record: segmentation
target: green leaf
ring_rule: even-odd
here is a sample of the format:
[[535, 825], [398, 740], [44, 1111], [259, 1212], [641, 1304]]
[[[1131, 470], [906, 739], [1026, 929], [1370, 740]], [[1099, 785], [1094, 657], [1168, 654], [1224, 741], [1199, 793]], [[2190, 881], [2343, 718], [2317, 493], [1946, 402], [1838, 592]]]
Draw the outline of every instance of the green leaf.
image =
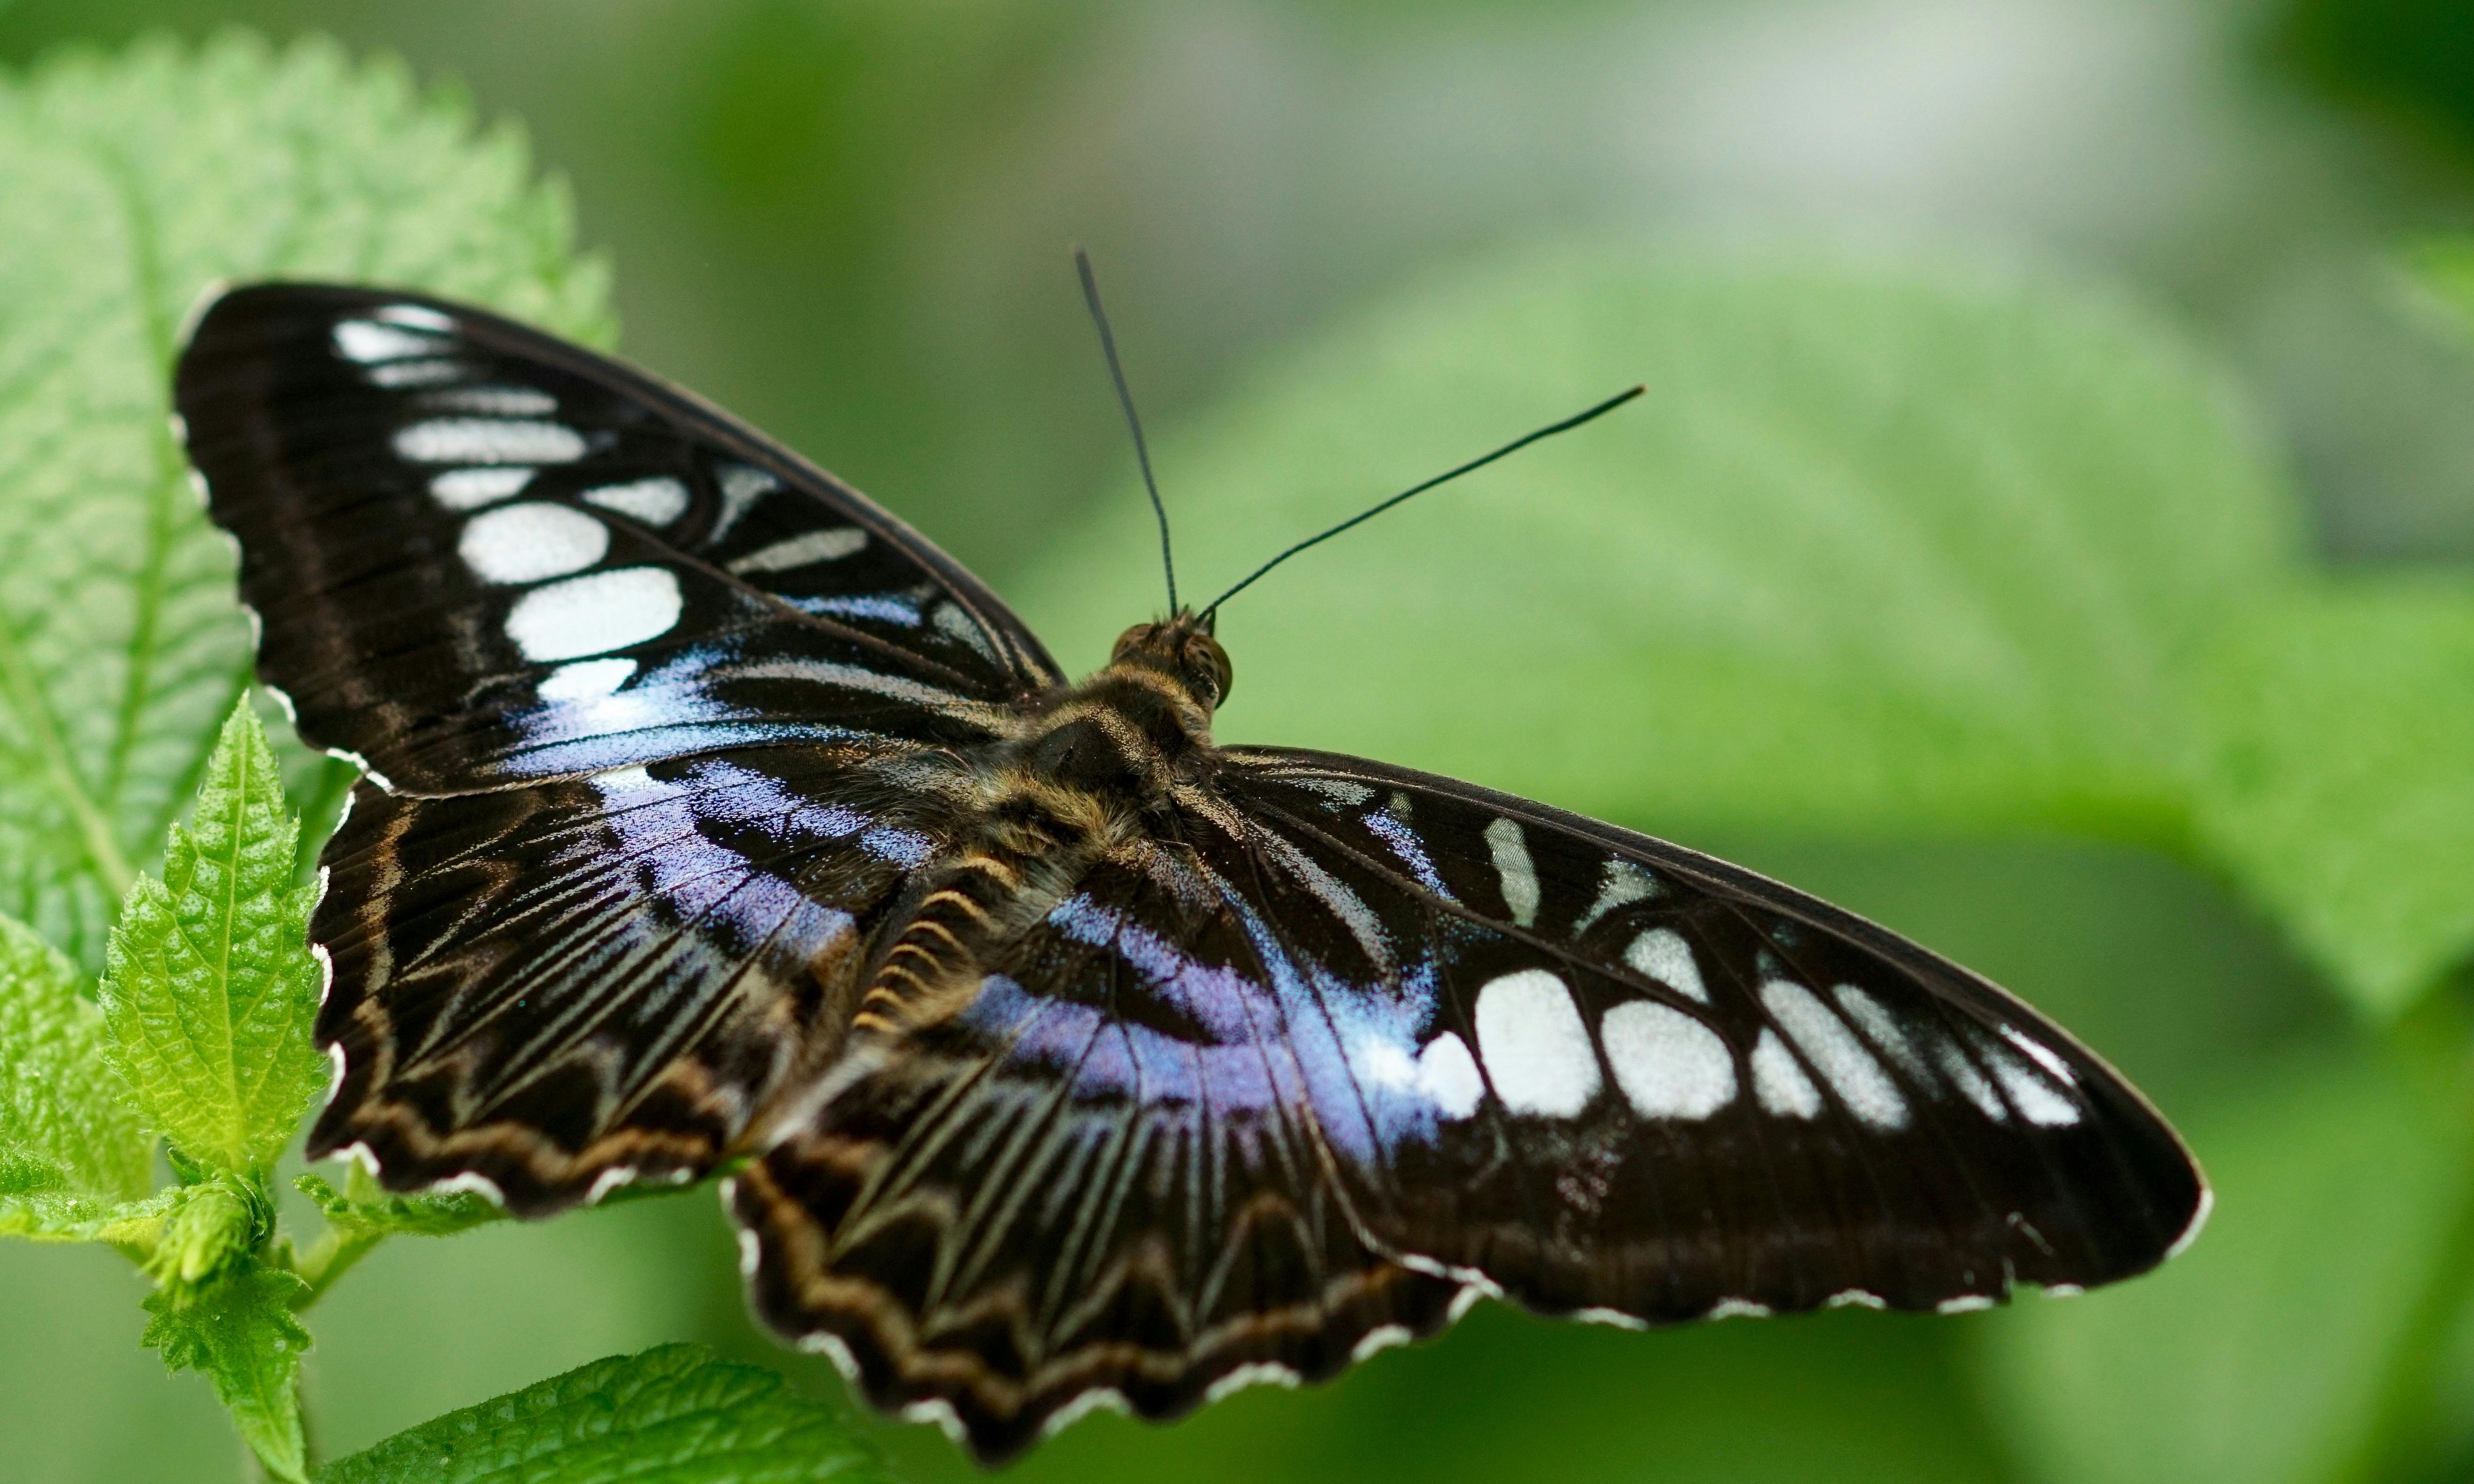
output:
[[2462, 957], [2474, 937], [2474, 771], [2466, 767], [2466, 740], [2474, 735], [2474, 586], [2462, 579], [2353, 581], [2297, 597], [2233, 634], [2205, 691], [2221, 741], [2198, 795], [2200, 829], [2211, 852], [2233, 868], [2309, 955], [2378, 1011], [2399, 1013]]
[[133, 887], [113, 933], [102, 998], [116, 1059], [141, 1108], [181, 1153], [216, 1170], [258, 1177], [271, 1165], [322, 1084], [325, 1065], [310, 1043], [321, 973], [305, 945], [305, 924], [317, 889], [293, 884], [297, 825], [287, 812], [275, 758], [245, 698], [229, 717], [201, 784], [192, 825], [172, 826], [161, 883], [144, 876]]
[[2462, 336], [2474, 336], [2474, 241], [2460, 237], [2436, 239], [2414, 245], [2405, 253], [2405, 266], [2414, 280], [2450, 317], [2456, 332]]
[[2414, 1320], [2426, 1278], [2443, 1258], [2462, 1177], [2460, 1135], [2413, 1096], [2393, 1064], [2357, 1050], [2291, 1068], [2188, 1119], [2186, 1127], [2212, 1174], [2219, 1201], [2207, 1233], [2192, 1251], [2153, 1277], [2062, 1303], [2028, 1303], [1985, 1324], [1987, 1375], [2001, 1419], [2052, 1484], [2212, 1478], [2261, 1484], [2337, 1477], [2331, 1467], [2353, 1457], [2380, 1406], [2390, 1355]]
[[[1430, 768], [1676, 836], [1782, 832], [1855, 836], [2067, 831], [2175, 850], [2232, 876], [2366, 1014], [2394, 1016], [2474, 948], [2474, 787], [2461, 762], [2474, 712], [2474, 606], [2463, 584], [2325, 581], [2302, 566], [2295, 513], [2238, 401], [2174, 333], [2122, 302], [2028, 274], [1848, 256], [1817, 261], [1677, 251], [1527, 255], [1421, 288], [1291, 357], [1163, 448], [1188, 595], [1202, 601], [1283, 544], [1500, 440], [1640, 380], [1650, 395], [1298, 559], [1220, 615], [1239, 676], [1220, 736], [1333, 749]], [[1072, 658], [1097, 663], [1108, 637], [1159, 604], [1149, 511], [1132, 484], [1021, 583], [1023, 606]]]
[[[0, 87], [0, 196], [22, 229], [0, 255], [0, 909], [28, 921], [90, 973], [101, 968], [110, 912], [156, 851], [249, 673], [250, 626], [232, 599], [230, 550], [205, 520], [168, 420], [168, 377], [185, 314], [211, 281], [283, 275], [362, 279], [414, 286], [481, 300], [569, 334], [607, 342], [606, 273], [574, 257], [565, 192], [534, 183], [524, 143], [506, 128], [476, 135], [469, 102], [417, 88], [400, 64], [354, 65], [331, 43], [303, 42], [277, 56], [255, 41], [229, 37], [197, 50], [153, 41], [112, 58], [79, 54]], [[295, 777], [305, 785], [326, 761], [293, 752]]]
[[152, 1317], [141, 1343], [159, 1352], [169, 1371], [199, 1370], [207, 1376], [242, 1437], [271, 1475], [297, 1484], [305, 1480], [305, 1447], [296, 1390], [301, 1358], [312, 1339], [291, 1311], [306, 1286], [294, 1275], [253, 1267], [211, 1285], [186, 1304], [161, 1292], [143, 1301]]
[[442, 1195], [398, 1195], [375, 1189], [369, 1194], [345, 1195], [316, 1174], [303, 1174], [295, 1183], [296, 1187], [315, 1203], [329, 1224], [352, 1235], [449, 1235], [506, 1217], [504, 1209], [476, 1192], [458, 1192]]
[[[2052, 825], [2170, 840], [2179, 833], [2196, 738], [2184, 696], [2218, 632], [2260, 602], [2295, 546], [2294, 515], [2214, 376], [2172, 336], [2122, 304], [2032, 276], [1942, 264], [1575, 251], [1518, 260], [1418, 291], [1280, 365], [1162, 454], [1189, 591], [1205, 598], [1285, 543], [1485, 447], [1639, 381], [1648, 396], [1306, 555], [1233, 603], [1220, 622], [1238, 672], [1222, 736], [1343, 749], [1461, 775], [1612, 818], [1700, 826], [1889, 831]], [[1068, 540], [1024, 583], [1026, 606], [1085, 658], [1160, 601], [1137, 496], [1112, 501], [1090, 540]]]
[[179, 1196], [179, 1187], [166, 1187], [139, 1199], [109, 1204], [57, 1188], [0, 1200], [0, 1235], [24, 1237], [36, 1241], [97, 1242], [119, 1247], [133, 1260], [143, 1262], [156, 1248], [167, 1214]]
[[220, 1276], [236, 1270], [273, 1233], [275, 1210], [261, 1185], [230, 1175], [216, 1175], [197, 1184], [175, 1187], [162, 1204], [162, 1219], [142, 1267], [174, 1304], [188, 1304]]
[[320, 1484], [584, 1484], [656, 1477], [678, 1484], [769, 1484], [773, 1481], [845, 1480], [869, 1484], [888, 1478], [875, 1453], [829, 1406], [798, 1396], [773, 1372], [716, 1360], [699, 1346], [674, 1345], [595, 1362], [531, 1387], [434, 1420], [321, 1470]]
[[23, 923], [0, 916], [0, 1234], [66, 1235], [119, 1203], [139, 1199], [149, 1189], [152, 1144], [105, 1054], [107, 1038], [102, 1012], [79, 992], [74, 967]]

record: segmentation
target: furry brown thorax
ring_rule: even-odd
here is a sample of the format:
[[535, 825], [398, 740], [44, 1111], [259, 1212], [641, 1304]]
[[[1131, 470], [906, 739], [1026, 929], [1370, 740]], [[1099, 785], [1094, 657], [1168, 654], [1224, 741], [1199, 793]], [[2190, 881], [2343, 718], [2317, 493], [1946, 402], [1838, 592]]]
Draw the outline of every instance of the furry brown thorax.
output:
[[1211, 749], [1211, 716], [1228, 693], [1232, 673], [1229, 658], [1210, 632], [1210, 620], [1182, 610], [1166, 620], [1133, 626], [1117, 638], [1109, 663], [1079, 685], [1058, 691], [1026, 730], [1014, 765], [1043, 781], [1114, 797], [1136, 805], [1164, 796], [1182, 765]]
[[1005, 944], [1053, 905], [1090, 863], [1140, 831], [1139, 818], [1198, 778], [1212, 751], [1211, 715], [1230, 688], [1231, 664], [1205, 617], [1181, 610], [1165, 620], [1137, 625], [1119, 635], [1108, 664], [1076, 686], [1059, 688], [1037, 702], [1017, 734], [971, 758], [982, 828], [920, 896], [907, 922], [883, 945], [870, 968], [855, 1025], [887, 1031], [954, 1015], [975, 994], [985, 970], [982, 955]]

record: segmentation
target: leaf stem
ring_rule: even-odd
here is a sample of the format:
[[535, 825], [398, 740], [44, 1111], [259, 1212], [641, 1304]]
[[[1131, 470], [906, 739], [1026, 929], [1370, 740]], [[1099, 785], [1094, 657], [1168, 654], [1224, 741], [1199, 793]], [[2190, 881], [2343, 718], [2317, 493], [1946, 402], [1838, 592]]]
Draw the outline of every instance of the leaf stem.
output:
[[286, 1253], [286, 1266], [309, 1286], [293, 1305], [295, 1312], [303, 1311], [315, 1304], [330, 1287], [391, 1233], [376, 1228], [345, 1228], [329, 1222], [319, 1237], [304, 1251]]

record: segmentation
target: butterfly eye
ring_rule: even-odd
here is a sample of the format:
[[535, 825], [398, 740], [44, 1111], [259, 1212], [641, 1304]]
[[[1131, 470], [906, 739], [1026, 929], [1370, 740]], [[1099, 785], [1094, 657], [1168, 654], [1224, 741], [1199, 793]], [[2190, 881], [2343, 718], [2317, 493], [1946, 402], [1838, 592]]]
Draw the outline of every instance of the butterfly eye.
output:
[[1199, 692], [1204, 694], [1207, 705], [1215, 707], [1225, 703], [1233, 681], [1233, 666], [1225, 649], [1210, 635], [1197, 633], [1185, 642], [1180, 657], [1180, 663], [1189, 681]]
[[1111, 663], [1121, 662], [1129, 656], [1146, 647], [1160, 626], [1152, 622], [1133, 625], [1122, 633], [1112, 647]]

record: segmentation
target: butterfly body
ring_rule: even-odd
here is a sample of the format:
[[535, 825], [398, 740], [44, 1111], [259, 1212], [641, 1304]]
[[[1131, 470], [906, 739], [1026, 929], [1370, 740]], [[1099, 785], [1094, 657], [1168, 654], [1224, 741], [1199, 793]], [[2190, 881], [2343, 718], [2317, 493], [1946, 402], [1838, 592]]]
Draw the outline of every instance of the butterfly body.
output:
[[877, 1404], [948, 1422], [983, 1458], [1004, 1458], [1096, 1401], [1165, 1418], [1247, 1381], [1322, 1379], [1381, 1346], [1432, 1333], [1484, 1294], [1546, 1312], [1640, 1325], [1855, 1303], [1927, 1311], [1998, 1303], [2018, 1282], [2079, 1288], [2153, 1267], [2196, 1231], [2206, 1187], [2171, 1128], [2105, 1064], [2005, 992], [1890, 932], [1721, 860], [1524, 800], [1361, 758], [1213, 742], [1231, 667], [1207, 620], [1186, 611], [1127, 631], [1105, 668], [1073, 685], [994, 595], [877, 506], [718, 413], [619, 364], [467, 307], [383, 290], [266, 284], [215, 301], [183, 354], [175, 395], [214, 517], [239, 538], [242, 593], [264, 623], [258, 673], [291, 699], [303, 735], [372, 769], [327, 851], [312, 940], [332, 969], [318, 1029], [338, 1075], [310, 1149], [366, 1157], [392, 1188], [487, 1187], [518, 1214], [547, 1214], [633, 1183], [725, 1176], [755, 1310], [791, 1340], [835, 1353]]

